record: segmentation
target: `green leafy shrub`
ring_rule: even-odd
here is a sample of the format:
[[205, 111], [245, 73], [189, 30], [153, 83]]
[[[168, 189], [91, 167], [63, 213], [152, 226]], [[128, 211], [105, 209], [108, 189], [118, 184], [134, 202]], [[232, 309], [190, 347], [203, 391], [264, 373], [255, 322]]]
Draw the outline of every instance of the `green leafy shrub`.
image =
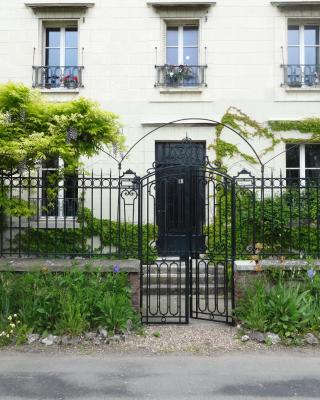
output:
[[122, 272], [103, 273], [99, 270], [93, 270], [89, 268], [84, 271], [75, 268], [69, 271], [61, 273], [50, 272], [46, 270], [18, 274], [11, 272], [0, 272], [0, 328], [4, 326], [10, 315], [17, 314], [25, 330], [33, 331], [37, 333], [49, 332], [59, 334], [78, 335], [89, 329], [96, 329], [102, 325], [111, 333], [124, 330], [129, 319], [132, 321], [134, 327], [139, 328], [139, 318], [131, 303], [131, 292], [128, 282], [128, 277], [126, 273]]
[[243, 295], [239, 301], [235, 310], [235, 317], [241, 321], [245, 328], [266, 332], [271, 331], [286, 339], [294, 340], [298, 336], [306, 332], [315, 331], [320, 331], [320, 277], [318, 271], [312, 269], [307, 271], [300, 268], [299, 271], [279, 271], [271, 273], [270, 270], [263, 276], [252, 280], [243, 290]]

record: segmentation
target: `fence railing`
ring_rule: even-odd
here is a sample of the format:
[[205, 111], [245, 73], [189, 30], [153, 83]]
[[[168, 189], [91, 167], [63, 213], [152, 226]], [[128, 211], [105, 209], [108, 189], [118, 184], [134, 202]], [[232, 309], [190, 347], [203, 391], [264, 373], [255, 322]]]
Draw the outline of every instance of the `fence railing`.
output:
[[282, 65], [284, 73], [284, 79], [283, 84], [286, 86], [294, 88], [294, 87], [298, 88], [304, 86], [312, 87], [320, 85], [320, 79], [319, 81], [320, 73], [320, 65], [294, 64], [288, 65]]
[[205, 73], [207, 66], [193, 65], [155, 65], [156, 73], [156, 81], [155, 86], [170, 87], [193, 87], [206, 85]]
[[62, 88], [69, 89], [76, 89], [83, 86], [82, 73], [84, 66], [33, 66], [33, 87], [37, 88], [48, 89]]
[[[146, 251], [156, 254], [156, 242], [150, 243], [150, 239], [142, 242], [142, 238], [157, 236], [157, 221], [152, 215], [148, 221], [154, 221], [153, 225], [140, 219], [139, 226], [139, 216], [146, 215], [147, 207], [142, 215], [141, 211], [148, 199], [141, 198], [141, 179], [130, 170], [118, 177], [100, 174], [80, 174], [74, 179], [60, 179], [56, 182], [43, 179], [41, 171], [11, 176], [0, 176], [0, 257], [29, 257], [33, 256], [56, 257], [82, 257], [141, 258]], [[230, 241], [230, 229], [234, 230], [236, 258], [247, 259], [256, 254], [269, 258], [282, 256], [294, 259], [309, 257], [320, 258], [320, 178], [304, 179], [296, 179], [283, 177], [257, 178], [245, 173], [235, 177], [235, 222], [232, 226], [231, 202], [226, 200], [226, 195], [231, 197], [231, 193], [217, 190], [211, 206], [211, 199], [203, 212], [209, 215], [204, 218], [211, 222], [202, 228], [205, 239], [206, 253], [213, 258], [231, 244], [224, 241]]]

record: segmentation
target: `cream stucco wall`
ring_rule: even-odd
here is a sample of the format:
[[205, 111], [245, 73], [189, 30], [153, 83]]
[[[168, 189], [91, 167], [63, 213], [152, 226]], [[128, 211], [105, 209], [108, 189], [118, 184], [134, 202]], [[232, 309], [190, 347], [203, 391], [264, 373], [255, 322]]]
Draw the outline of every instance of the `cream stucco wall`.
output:
[[[297, 119], [319, 115], [320, 90], [287, 90], [280, 86], [282, 81], [282, 57], [281, 46], [286, 47], [286, 30], [288, 17], [320, 19], [320, 6], [298, 6], [281, 8], [271, 5], [270, 0], [217, 0], [216, 4], [208, 7], [155, 7], [148, 5], [146, 0], [92, 0], [94, 6], [89, 9], [56, 7], [32, 9], [26, 6], [24, 0], [0, 0], [0, 82], [19, 81], [31, 86], [33, 58], [35, 65], [40, 65], [42, 56], [42, 21], [48, 19], [75, 18], [79, 19], [79, 54], [83, 53], [84, 72], [83, 77], [84, 86], [79, 93], [54, 93], [50, 91], [42, 94], [49, 100], [63, 101], [80, 95], [97, 100], [102, 107], [120, 115], [128, 146], [158, 124], [185, 117], [219, 119], [230, 105], [237, 107], [257, 120], [264, 122], [274, 119]], [[154, 64], [164, 64], [164, 19], [199, 19], [200, 33], [200, 61], [207, 64], [207, 86], [196, 92], [164, 92], [154, 86], [156, 76]], [[162, 129], [138, 145], [126, 164], [141, 175], [151, 165], [154, 158], [154, 141], [181, 139], [187, 134], [193, 139], [204, 140], [210, 145], [213, 138], [213, 127], [195, 123]], [[86, 161], [89, 167], [108, 169], [116, 166], [103, 154]], [[227, 134], [227, 139], [240, 146], [242, 150], [248, 151], [245, 144], [240, 142], [234, 135]], [[284, 168], [284, 155], [269, 165], [275, 169]], [[232, 170], [236, 173], [245, 164], [238, 160], [231, 160]], [[258, 138], [253, 144], [258, 151], [263, 147]], [[280, 143], [274, 151], [280, 152], [284, 145]]]

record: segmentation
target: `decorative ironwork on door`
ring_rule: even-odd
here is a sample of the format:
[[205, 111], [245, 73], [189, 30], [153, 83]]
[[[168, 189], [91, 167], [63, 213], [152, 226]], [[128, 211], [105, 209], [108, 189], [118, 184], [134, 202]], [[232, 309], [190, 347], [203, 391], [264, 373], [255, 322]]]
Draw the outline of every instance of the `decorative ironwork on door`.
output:
[[232, 322], [231, 312], [233, 300], [233, 234], [232, 228], [234, 215], [233, 206], [234, 201], [233, 179], [212, 166], [205, 156], [205, 142], [193, 142], [187, 138], [180, 142], [156, 142], [156, 158], [153, 168], [149, 170], [147, 175], [140, 180], [140, 222], [139, 237], [141, 264], [141, 289], [142, 321], [148, 323], [188, 323], [190, 317], [207, 319], [226, 322]]

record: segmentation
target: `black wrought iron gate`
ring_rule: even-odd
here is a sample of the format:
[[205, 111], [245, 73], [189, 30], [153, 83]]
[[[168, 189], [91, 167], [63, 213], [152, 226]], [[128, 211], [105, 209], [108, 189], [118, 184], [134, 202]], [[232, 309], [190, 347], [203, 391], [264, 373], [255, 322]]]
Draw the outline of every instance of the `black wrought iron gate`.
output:
[[141, 263], [141, 292], [142, 320], [146, 323], [188, 323], [190, 318], [206, 319], [228, 323], [232, 322], [231, 312], [233, 307], [233, 292], [234, 232], [233, 228], [234, 210], [234, 180], [212, 166], [205, 157], [205, 149], [203, 143], [186, 139], [181, 142], [173, 142], [161, 144], [156, 149], [156, 161], [154, 166], [145, 177], [141, 178], [140, 189], [139, 220], [139, 244]]

